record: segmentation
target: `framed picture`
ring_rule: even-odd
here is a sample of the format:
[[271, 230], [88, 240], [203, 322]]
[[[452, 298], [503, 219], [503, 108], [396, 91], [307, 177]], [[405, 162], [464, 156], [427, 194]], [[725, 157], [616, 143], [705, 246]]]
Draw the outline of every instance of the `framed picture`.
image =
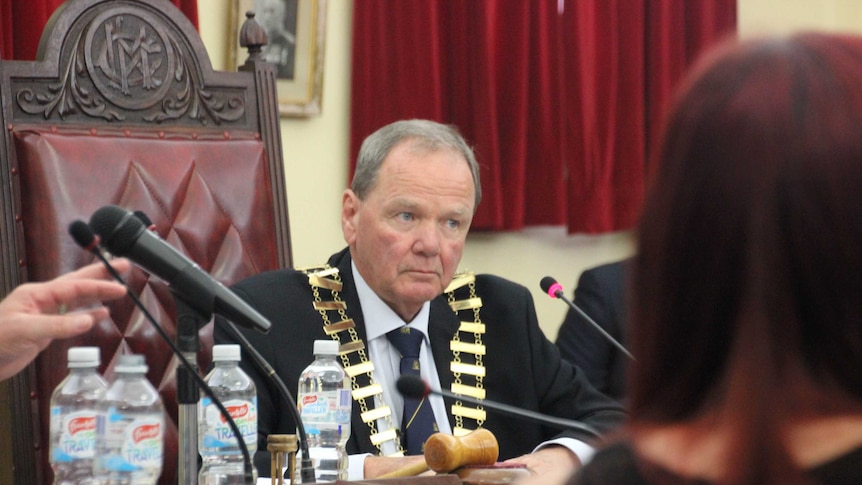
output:
[[265, 58], [276, 65], [279, 111], [282, 116], [304, 117], [321, 114], [325, 42], [326, 0], [232, 0], [231, 31], [236, 43], [230, 51], [229, 68], [234, 69], [246, 61], [247, 51], [239, 45], [239, 32], [248, 11], [255, 11], [255, 20], [266, 30], [268, 42], [263, 51]]

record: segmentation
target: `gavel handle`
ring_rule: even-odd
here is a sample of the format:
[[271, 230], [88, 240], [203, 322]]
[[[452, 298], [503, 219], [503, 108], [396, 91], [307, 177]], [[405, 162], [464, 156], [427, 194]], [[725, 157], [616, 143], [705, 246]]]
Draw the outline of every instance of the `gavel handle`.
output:
[[376, 477], [382, 479], [388, 478], [409, 477], [416, 476], [430, 469], [425, 461], [420, 461], [406, 466]]

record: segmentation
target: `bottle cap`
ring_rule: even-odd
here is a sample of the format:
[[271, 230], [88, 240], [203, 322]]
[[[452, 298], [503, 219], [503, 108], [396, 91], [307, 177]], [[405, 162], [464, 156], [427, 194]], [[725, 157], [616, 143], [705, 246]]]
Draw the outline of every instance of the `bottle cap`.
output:
[[212, 346], [212, 355], [213, 361], [241, 361], [241, 350], [239, 344], [221, 344]]
[[125, 355], [120, 355], [117, 366], [115, 368], [115, 372], [120, 373], [147, 373], [148, 367], [145, 362], [145, 356], [138, 354], [123, 354]]
[[67, 352], [67, 362], [68, 368], [97, 367], [100, 365], [100, 347], [70, 347]]
[[313, 353], [315, 355], [337, 355], [339, 348], [339, 343], [333, 340], [314, 340]]

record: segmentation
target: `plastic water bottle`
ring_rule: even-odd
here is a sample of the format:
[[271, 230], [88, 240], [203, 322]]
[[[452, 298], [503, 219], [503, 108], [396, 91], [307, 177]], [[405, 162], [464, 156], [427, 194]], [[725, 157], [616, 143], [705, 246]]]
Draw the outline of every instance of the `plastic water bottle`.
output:
[[98, 452], [97, 469], [101, 485], [133, 485], [155, 484], [161, 474], [163, 457], [164, 416], [163, 405], [156, 389], [150, 384], [145, 375], [148, 368], [143, 355], [121, 355], [115, 368], [116, 376], [106, 393], [101, 405], [98, 426], [97, 448]]
[[98, 374], [97, 369], [100, 364], [100, 352], [98, 347], [72, 347], [67, 350], [67, 363], [70, 373], [57, 387], [52, 394], [50, 404], [50, 459], [54, 474], [54, 484], [73, 485], [95, 484], [93, 462], [96, 455], [96, 437], [98, 406], [108, 387], [106, 381]]
[[[236, 423], [252, 459], [257, 448], [257, 402], [256, 389], [252, 380], [238, 365], [241, 356], [240, 345], [215, 345], [212, 350], [214, 367], [205, 379], [215, 395], [222, 403]], [[199, 476], [199, 485], [225, 485], [244, 484], [244, 460], [240, 446], [229, 423], [209, 397], [203, 395], [198, 406], [199, 442], [199, 450], [203, 463]], [[253, 468], [255, 481], [257, 476]]]
[[319, 340], [314, 342], [314, 351], [315, 359], [300, 375], [297, 399], [301, 417], [308, 439], [309, 455], [314, 465], [316, 481], [347, 480], [348, 460], [345, 447], [350, 435], [350, 425], [352, 401], [350, 381], [337, 359], [339, 344], [332, 340]]

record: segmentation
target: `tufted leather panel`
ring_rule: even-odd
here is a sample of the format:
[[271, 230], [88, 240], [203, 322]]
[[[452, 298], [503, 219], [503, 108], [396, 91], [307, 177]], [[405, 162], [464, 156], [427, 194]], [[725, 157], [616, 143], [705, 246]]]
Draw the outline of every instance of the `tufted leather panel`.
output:
[[[13, 133], [19, 160], [22, 200], [22, 222], [27, 248], [25, 264], [32, 280], [45, 280], [96, 259], [73, 242], [65, 229], [76, 219], [88, 220], [91, 214], [102, 205], [113, 204], [132, 210], [142, 210], [152, 219], [159, 235], [199, 264], [205, 270], [227, 285], [254, 273], [279, 267], [271, 225], [274, 217], [265, 153], [260, 139], [249, 133], [182, 134], [159, 138], [158, 133], [65, 130], [54, 127], [17, 127]], [[118, 355], [131, 352], [145, 354], [149, 368], [148, 378], [161, 392], [169, 418], [166, 433], [165, 470], [176, 470], [177, 449], [177, 413], [175, 375], [178, 360], [132, 302], [127, 298], [111, 307], [111, 320], [102, 322], [92, 332], [71, 340], [54, 342], [36, 361], [38, 379], [31, 383], [33, 405], [39, 412], [33, 416], [43, 444], [48, 440], [48, 400], [53, 389], [65, 375], [65, 349], [75, 345], [99, 345], [103, 362], [101, 370], [110, 379]], [[174, 299], [165, 284], [136, 269], [129, 284], [171, 337], [176, 336]], [[203, 370], [210, 364], [211, 322], [200, 332], [203, 349], [197, 361]], [[36, 443], [43, 460], [47, 460], [47, 447]]]

